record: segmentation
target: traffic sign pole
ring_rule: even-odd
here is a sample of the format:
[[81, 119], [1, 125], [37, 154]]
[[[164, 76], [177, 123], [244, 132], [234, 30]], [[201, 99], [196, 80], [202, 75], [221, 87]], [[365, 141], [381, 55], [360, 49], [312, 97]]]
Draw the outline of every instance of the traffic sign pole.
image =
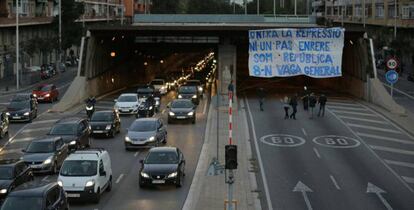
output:
[[393, 97], [393, 86], [395, 85], [391, 84], [390, 93], [391, 97]]

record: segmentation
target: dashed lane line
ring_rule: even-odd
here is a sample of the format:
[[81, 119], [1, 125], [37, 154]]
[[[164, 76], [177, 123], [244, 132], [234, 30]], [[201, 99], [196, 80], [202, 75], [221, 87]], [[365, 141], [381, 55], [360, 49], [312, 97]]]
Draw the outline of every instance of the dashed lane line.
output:
[[135, 152], [134, 155], [134, 157], [137, 157], [139, 153], [140, 152]]
[[39, 121], [35, 121], [31, 123], [33, 125], [38, 124], [42, 124], [53, 123], [59, 120], [57, 119], [53, 119], [49, 120], [45, 120]]
[[26, 133], [40, 131], [49, 131], [50, 129], [50, 127], [42, 127], [40, 128], [26, 129], [20, 132], [22, 133]]
[[408, 144], [414, 145], [414, 141], [399, 139], [401, 138], [394, 138], [390, 137], [382, 136], [371, 134], [357, 132], [355, 133], [359, 136], [371, 138], [382, 140], [395, 142], [399, 143]]
[[414, 151], [409, 150], [405, 150], [393, 148], [381, 146], [374, 145], [370, 145], [371, 148], [375, 150], [387, 152], [397, 153], [399, 154], [410, 155], [414, 155]]
[[331, 109], [347, 110], [354, 111], [367, 111], [367, 109], [359, 107], [349, 107], [334, 105], [328, 105], [327, 107]]
[[403, 181], [406, 181], [407, 183], [414, 184], [414, 178], [413, 177], [409, 177], [403, 176], [401, 177], [405, 180]]
[[351, 123], [346, 123], [348, 126], [353, 127], [365, 129], [380, 131], [385, 132], [392, 133], [401, 134], [401, 131], [393, 129], [382, 128], [378, 127], [363, 125]]
[[117, 178], [116, 183], [117, 184], [121, 181], [124, 176], [124, 174], [119, 174], [121, 175]]
[[407, 167], [412, 168], [414, 169], [414, 163], [403, 162], [399, 161], [389, 160], [385, 159], [384, 161], [389, 164], [403, 167]]
[[352, 103], [336, 102], [327, 102], [327, 106], [332, 105], [346, 106], [351, 107], [361, 107], [360, 105]]
[[43, 182], [48, 180], [49, 176], [48, 174], [47, 176], [45, 176], [42, 180]]
[[362, 118], [347, 116], [342, 115], [338, 115], [338, 117], [345, 119], [360, 121], [372, 123], [384, 124], [388, 125], [389, 124], [385, 121], [374, 120], [370, 119]]
[[330, 178], [337, 190], [341, 190], [341, 189], [338, 184], [334, 177], [331, 175], [330, 174]]
[[321, 156], [317, 149], [314, 147], [313, 149], [316, 155], [320, 160], [321, 158]]
[[303, 128], [302, 127], [302, 131], [305, 136], [309, 136], [308, 135], [305, 129]]
[[35, 137], [27, 137], [25, 138], [20, 138], [14, 139], [10, 142], [22, 142], [31, 141], [37, 138]]
[[343, 114], [350, 114], [355, 115], [366, 116], [377, 117], [377, 115], [369, 113], [357, 112], [349, 111], [335, 110], [331, 110], [331, 112]]

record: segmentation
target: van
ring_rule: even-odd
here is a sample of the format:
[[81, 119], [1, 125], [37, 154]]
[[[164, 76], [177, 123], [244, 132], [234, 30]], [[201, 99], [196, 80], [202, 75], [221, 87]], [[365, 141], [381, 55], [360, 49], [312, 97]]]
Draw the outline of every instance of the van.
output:
[[91, 200], [95, 203], [99, 203], [101, 194], [105, 191], [109, 192], [112, 188], [112, 175], [111, 162], [109, 154], [105, 149], [88, 149], [86, 150], [79, 150], [71, 154], [64, 162], [60, 170], [58, 180], [58, 184], [63, 187], [69, 199]]

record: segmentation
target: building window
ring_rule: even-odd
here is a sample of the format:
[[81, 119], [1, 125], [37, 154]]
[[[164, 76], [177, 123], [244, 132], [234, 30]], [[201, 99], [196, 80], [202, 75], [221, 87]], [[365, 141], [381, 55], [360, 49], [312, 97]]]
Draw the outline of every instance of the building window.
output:
[[376, 8], [375, 13], [376, 17], [378, 17], [383, 18], [384, 16], [384, 6], [382, 5], [377, 5]]
[[362, 15], [362, 7], [360, 6], [355, 6], [355, 12], [354, 13], [356, 17], [361, 17]]
[[402, 19], [414, 19], [414, 5], [409, 5], [411, 6], [405, 5], [407, 6], [402, 6]]
[[388, 10], [388, 17], [391, 18], [398, 17], [398, 6], [397, 8], [397, 12], [395, 15], [395, 6], [393, 5], [389, 5]]

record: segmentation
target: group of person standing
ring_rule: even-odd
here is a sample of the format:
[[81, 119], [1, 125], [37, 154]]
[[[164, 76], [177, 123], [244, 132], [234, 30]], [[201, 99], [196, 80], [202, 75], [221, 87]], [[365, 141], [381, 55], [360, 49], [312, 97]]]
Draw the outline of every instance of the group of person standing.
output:
[[[323, 94], [322, 94], [318, 97], [313, 93], [309, 94], [305, 92], [305, 94], [299, 99], [302, 99], [303, 105], [304, 110], [308, 112], [310, 111], [310, 118], [312, 119], [314, 116], [314, 110], [317, 104], [319, 104], [319, 110], [317, 116], [321, 116], [323, 117], [325, 113], [325, 106], [327, 101], [327, 97]], [[296, 116], [299, 97], [298, 94], [296, 94], [290, 97], [286, 96], [282, 99], [283, 107], [285, 112], [285, 116], [284, 119], [292, 119], [296, 120]], [[289, 109], [292, 108], [292, 111], [289, 115]]]

